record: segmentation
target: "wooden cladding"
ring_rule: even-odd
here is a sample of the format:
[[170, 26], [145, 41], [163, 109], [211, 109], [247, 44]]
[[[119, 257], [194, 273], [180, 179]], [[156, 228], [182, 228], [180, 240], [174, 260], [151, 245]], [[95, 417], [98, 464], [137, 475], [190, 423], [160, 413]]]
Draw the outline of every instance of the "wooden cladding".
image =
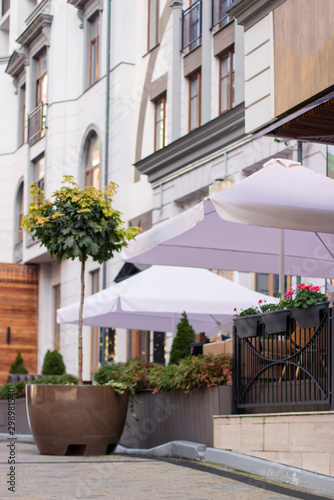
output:
[[1, 353], [0, 362], [0, 384], [4, 383], [7, 378], [11, 363], [15, 360], [18, 350], [22, 355], [24, 363], [29, 372], [33, 374], [37, 374], [37, 338], [38, 326], [37, 321], [38, 313], [38, 271], [36, 266], [28, 266], [17, 264], [4, 264], [0, 264], [0, 349]]
[[275, 79], [275, 115], [279, 116], [283, 113], [301, 104], [316, 95], [325, 91], [334, 85], [334, 67], [332, 63], [334, 52], [334, 0], [323, 0], [316, 2], [312, 0], [287, 0], [274, 11], [274, 57]]

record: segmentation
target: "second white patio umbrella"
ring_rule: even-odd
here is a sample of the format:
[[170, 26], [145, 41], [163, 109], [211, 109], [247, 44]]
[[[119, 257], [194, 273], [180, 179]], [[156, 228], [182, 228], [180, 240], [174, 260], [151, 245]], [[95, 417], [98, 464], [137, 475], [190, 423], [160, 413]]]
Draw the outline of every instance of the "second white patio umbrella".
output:
[[[136, 263], [187, 266], [278, 274], [280, 270], [280, 256], [284, 256], [284, 274], [311, 277], [334, 278], [334, 180], [328, 178], [289, 160], [276, 159], [269, 162], [261, 170], [228, 189], [205, 199], [197, 205], [178, 215], [157, 225], [137, 237], [121, 254], [121, 258], [125, 261]], [[282, 229], [284, 229], [284, 249], [282, 243]]]
[[[250, 290], [207, 270], [175, 267], [153, 266], [111, 287], [86, 298], [84, 304], [83, 321], [85, 325], [171, 332], [175, 332], [176, 326], [180, 319], [183, 311], [187, 313], [188, 318], [196, 333], [204, 332], [209, 336], [216, 336], [221, 327], [224, 332], [231, 331], [234, 308], [244, 309], [257, 304], [260, 299], [269, 302], [275, 302], [273, 298]], [[57, 310], [57, 322], [77, 324], [78, 320], [79, 303]]]

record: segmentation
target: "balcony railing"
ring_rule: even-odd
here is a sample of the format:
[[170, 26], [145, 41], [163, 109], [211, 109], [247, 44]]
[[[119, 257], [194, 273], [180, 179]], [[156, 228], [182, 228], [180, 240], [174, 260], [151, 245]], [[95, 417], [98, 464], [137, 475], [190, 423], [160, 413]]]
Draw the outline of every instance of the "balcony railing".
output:
[[45, 135], [46, 110], [46, 104], [42, 103], [36, 107], [34, 111], [28, 116], [28, 141], [30, 145], [34, 144], [41, 138]]
[[6, 14], [6, 13], [10, 8], [10, 0], [2, 0], [1, 7], [1, 14], [2, 16]]
[[319, 327], [299, 329], [294, 319], [289, 319], [287, 331], [280, 334], [267, 334], [263, 324], [259, 326], [255, 337], [241, 338], [234, 332], [234, 367], [233, 378], [234, 400], [234, 412], [241, 413], [252, 411], [262, 412], [269, 411], [300, 411], [326, 409], [333, 409], [334, 403], [332, 394], [334, 382], [333, 324], [332, 313], [333, 308], [323, 313], [322, 319]]
[[201, 0], [199, 0], [194, 3], [188, 8], [182, 12], [182, 31], [181, 50], [183, 51], [188, 48], [189, 51], [194, 49], [199, 46], [201, 42], [202, 28], [202, 23], [201, 19], [202, 15], [202, 4]]
[[230, 18], [227, 13], [227, 10], [233, 5], [233, 0], [211, 0], [211, 27], [214, 28], [214, 27], [221, 28], [230, 22]]

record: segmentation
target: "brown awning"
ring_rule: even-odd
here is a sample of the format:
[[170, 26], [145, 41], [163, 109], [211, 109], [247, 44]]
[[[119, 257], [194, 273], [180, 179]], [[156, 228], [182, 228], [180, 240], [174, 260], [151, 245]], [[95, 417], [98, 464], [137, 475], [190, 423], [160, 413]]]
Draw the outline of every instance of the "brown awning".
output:
[[334, 92], [323, 98], [313, 102], [306, 106], [277, 121], [256, 134], [254, 138], [265, 135], [268, 135], [292, 139], [325, 143], [334, 143]]

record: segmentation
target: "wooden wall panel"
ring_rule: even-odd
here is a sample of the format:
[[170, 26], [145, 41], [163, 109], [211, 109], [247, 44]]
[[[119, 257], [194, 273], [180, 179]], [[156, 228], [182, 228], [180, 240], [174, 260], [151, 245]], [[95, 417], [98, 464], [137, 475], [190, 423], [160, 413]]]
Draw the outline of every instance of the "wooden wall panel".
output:
[[333, 63], [334, 51], [334, 0], [287, 0], [274, 11], [274, 60], [275, 82], [275, 115], [278, 116], [312, 97], [334, 86], [334, 67]]
[[[11, 363], [15, 360], [18, 351], [21, 352], [25, 365], [30, 373], [37, 373], [37, 345], [38, 323], [38, 270], [36, 266], [27, 266], [19, 264], [0, 264], [0, 385], [6, 381]], [[11, 328], [11, 336], [10, 343], [7, 345], [7, 327]]]

